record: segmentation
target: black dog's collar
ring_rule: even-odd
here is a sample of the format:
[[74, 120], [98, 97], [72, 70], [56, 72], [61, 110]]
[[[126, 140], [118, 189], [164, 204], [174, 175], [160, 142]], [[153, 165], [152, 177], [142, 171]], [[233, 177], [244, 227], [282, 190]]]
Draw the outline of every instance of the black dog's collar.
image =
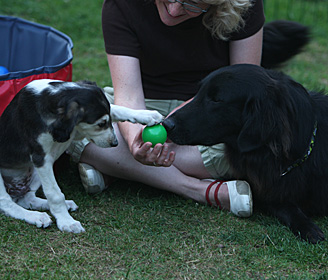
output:
[[317, 131], [317, 121], [315, 121], [314, 128], [311, 139], [309, 145], [309, 146], [303, 158], [296, 160], [292, 165], [287, 168], [285, 172], [284, 172], [280, 175], [281, 177], [285, 175], [290, 172], [294, 168], [299, 166], [306, 161], [312, 152], [315, 143], [315, 139]]

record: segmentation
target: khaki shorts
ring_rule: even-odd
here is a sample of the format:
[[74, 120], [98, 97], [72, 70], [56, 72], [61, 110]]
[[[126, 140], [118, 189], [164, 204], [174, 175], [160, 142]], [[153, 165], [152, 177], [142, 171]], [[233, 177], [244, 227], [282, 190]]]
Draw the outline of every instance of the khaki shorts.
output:
[[[229, 167], [228, 163], [224, 157], [224, 148], [225, 150], [224, 144], [218, 144], [211, 146], [203, 146], [199, 145], [198, 148], [201, 154], [203, 161], [204, 165], [209, 173], [211, 174], [213, 178], [217, 179], [224, 178], [229, 178], [230, 176]], [[167, 116], [171, 111], [183, 103], [185, 101], [175, 100], [165, 100], [149, 99], [145, 99], [146, 108], [150, 110], [156, 110], [162, 114], [163, 116]], [[106, 95], [110, 103], [114, 103], [114, 96], [107, 94]]]

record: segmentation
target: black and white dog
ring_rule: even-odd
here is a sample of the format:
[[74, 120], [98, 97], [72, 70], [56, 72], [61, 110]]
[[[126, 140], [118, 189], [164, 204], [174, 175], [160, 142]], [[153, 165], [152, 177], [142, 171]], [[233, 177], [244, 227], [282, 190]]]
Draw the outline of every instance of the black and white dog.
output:
[[231, 167], [231, 179], [248, 180], [252, 189], [255, 206], [276, 217], [290, 228], [294, 234], [310, 242], [315, 243], [324, 239], [324, 235], [320, 228], [311, 220], [309, 216], [324, 216], [328, 215], [328, 96], [321, 93], [308, 91], [301, 85], [282, 73], [264, 69], [258, 66], [245, 64], [226, 67], [214, 72], [203, 80], [200, 90], [193, 100], [167, 118], [163, 123], [168, 132], [168, 137], [177, 144], [186, 145], [212, 145], [220, 143], [225, 143], [225, 155]]
[[[72, 141], [85, 138], [101, 147], [110, 147], [118, 144], [111, 122], [125, 121], [136, 122], [149, 125], [157, 124], [162, 120], [162, 116], [156, 111], [140, 110], [134, 110], [119, 106], [109, 104], [102, 89], [93, 84], [86, 82], [75, 83], [50, 80], [35, 80], [23, 88], [14, 98], [0, 118], [0, 210], [5, 214], [14, 218], [23, 220], [38, 227], [48, 227], [52, 221], [47, 213], [27, 210], [49, 210], [56, 219], [58, 228], [62, 231], [77, 233], [85, 231], [82, 225], [71, 217], [67, 210], [75, 211], [78, 207], [72, 200], [66, 200], [57, 183], [53, 173], [53, 163], [68, 147]], [[41, 185], [47, 199], [38, 198], [35, 194]]]

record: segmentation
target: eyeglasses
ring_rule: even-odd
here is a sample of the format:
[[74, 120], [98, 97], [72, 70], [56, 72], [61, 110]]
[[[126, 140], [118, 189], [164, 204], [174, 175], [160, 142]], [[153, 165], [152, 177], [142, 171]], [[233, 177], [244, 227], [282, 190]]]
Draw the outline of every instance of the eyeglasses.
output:
[[[189, 0], [185, 1], [173, 0], [167, 0], [168, 2], [173, 3], [177, 2], [177, 3], [181, 4], [184, 9], [191, 12], [198, 13], [203, 13], [207, 12], [209, 8], [203, 9], [203, 8], [196, 5], [195, 4], [199, 4], [195, 2]], [[203, 3], [199, 3], [200, 4], [205, 4]], [[195, 3], [194, 4], [190, 4], [193, 3]]]

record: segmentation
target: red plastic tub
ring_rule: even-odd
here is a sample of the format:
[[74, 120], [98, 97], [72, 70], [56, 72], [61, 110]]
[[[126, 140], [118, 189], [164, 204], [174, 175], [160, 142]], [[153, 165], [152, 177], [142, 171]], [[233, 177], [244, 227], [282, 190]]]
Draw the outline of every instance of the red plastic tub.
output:
[[73, 56], [72, 52], [73, 46], [72, 40], [66, 35], [51, 27], [31, 22], [20, 18], [5, 16], [0, 16], [0, 37], [3, 43], [0, 44], [0, 66], [6, 67], [10, 72], [0, 76], [0, 116], [11, 101], [21, 88], [33, 80], [46, 78], [67, 81], [72, 81], [72, 62]]

